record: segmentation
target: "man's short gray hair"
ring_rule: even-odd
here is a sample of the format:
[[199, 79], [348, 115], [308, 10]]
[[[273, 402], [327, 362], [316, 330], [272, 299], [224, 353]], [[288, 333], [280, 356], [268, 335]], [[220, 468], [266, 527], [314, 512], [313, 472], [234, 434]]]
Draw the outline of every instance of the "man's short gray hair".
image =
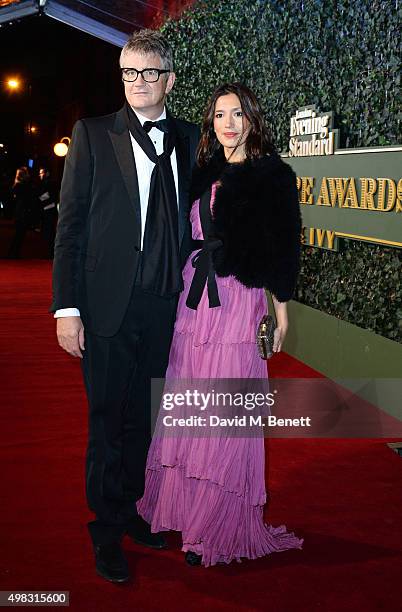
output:
[[143, 29], [133, 33], [127, 41], [124, 46], [121, 53], [120, 58], [126, 53], [133, 52], [137, 52], [141, 54], [156, 54], [161, 58], [162, 68], [173, 71], [173, 61], [172, 50], [167, 40], [163, 37], [161, 33], [155, 30], [147, 29]]

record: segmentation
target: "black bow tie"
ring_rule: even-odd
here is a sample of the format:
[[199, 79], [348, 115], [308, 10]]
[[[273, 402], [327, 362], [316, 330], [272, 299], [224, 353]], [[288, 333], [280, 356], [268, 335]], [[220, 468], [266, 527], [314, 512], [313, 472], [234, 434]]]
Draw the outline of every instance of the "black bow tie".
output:
[[153, 122], [154, 121], [148, 121], [144, 122], [143, 127], [143, 128], [147, 133], [154, 127], [165, 133], [168, 133], [168, 123], [167, 119], [164, 119]]

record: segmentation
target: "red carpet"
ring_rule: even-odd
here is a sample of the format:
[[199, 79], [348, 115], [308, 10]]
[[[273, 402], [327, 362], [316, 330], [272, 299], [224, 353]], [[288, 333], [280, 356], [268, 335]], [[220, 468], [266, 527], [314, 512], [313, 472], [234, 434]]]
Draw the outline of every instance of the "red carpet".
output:
[[[171, 546], [168, 551], [156, 552], [141, 548], [127, 540], [125, 546], [130, 566], [135, 575], [134, 582], [123, 586], [110, 585], [95, 575], [92, 555], [85, 523], [91, 516], [86, 509], [84, 490], [84, 456], [86, 440], [86, 405], [78, 362], [59, 350], [54, 334], [54, 323], [47, 311], [50, 301], [50, 262], [22, 260], [18, 262], [0, 262], [0, 374], [1, 378], [0, 463], [2, 471], [1, 495], [0, 590], [69, 590], [72, 610], [94, 611], [147, 610], [218, 610], [291, 612], [401, 610], [400, 582], [402, 573], [402, 460], [380, 440], [270, 440], [269, 445], [269, 487], [271, 498], [266, 518], [274, 525], [284, 523], [305, 540], [304, 548], [226, 567], [190, 568], [184, 565], [177, 535], [168, 536]], [[319, 375], [282, 353], [271, 362], [271, 373], [284, 376], [314, 376]]]
[[[22, 259], [43, 258], [47, 258], [47, 251], [48, 251], [46, 243], [41, 232], [30, 229], [27, 232], [23, 241], [20, 255]], [[15, 234], [15, 224], [13, 220], [5, 219], [0, 217], [0, 258], [4, 258], [7, 257], [8, 251]]]

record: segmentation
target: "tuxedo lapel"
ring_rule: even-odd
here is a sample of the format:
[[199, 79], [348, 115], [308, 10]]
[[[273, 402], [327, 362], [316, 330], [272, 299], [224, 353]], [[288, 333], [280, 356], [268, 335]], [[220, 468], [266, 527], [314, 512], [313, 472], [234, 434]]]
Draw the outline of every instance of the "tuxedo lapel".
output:
[[141, 214], [139, 190], [137, 173], [132, 146], [130, 135], [124, 115], [125, 111], [125, 106], [116, 113], [115, 125], [112, 130], [108, 130], [109, 134], [125, 185], [130, 199], [137, 215], [141, 227]]
[[[137, 173], [131, 140], [125, 117], [125, 106], [116, 115], [115, 123], [113, 129], [108, 130], [113, 147], [128, 194], [137, 215], [139, 223], [141, 223], [141, 212], [138, 179]], [[181, 245], [187, 222], [189, 203], [189, 191], [191, 171], [188, 136], [182, 133], [178, 124], [172, 117], [176, 130], [176, 140], [175, 145], [178, 176], [179, 230], [179, 245]]]
[[179, 212], [179, 245], [181, 244], [187, 222], [189, 203], [188, 199], [190, 180], [191, 171], [189, 153], [189, 144], [188, 137], [182, 134], [175, 122], [176, 128], [176, 153], [178, 177], [178, 190]]

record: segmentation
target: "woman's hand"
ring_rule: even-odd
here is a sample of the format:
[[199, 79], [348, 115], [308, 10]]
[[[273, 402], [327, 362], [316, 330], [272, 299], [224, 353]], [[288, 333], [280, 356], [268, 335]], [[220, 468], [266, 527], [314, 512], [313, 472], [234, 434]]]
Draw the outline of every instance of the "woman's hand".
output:
[[287, 325], [286, 327], [282, 326], [277, 326], [274, 331], [273, 353], [274, 352], [280, 352], [282, 347], [283, 342], [285, 338], [287, 330]]
[[288, 327], [288, 323], [287, 306], [286, 302], [278, 302], [273, 294], [272, 299], [274, 305], [277, 324], [277, 326], [274, 332], [273, 353], [280, 352], [287, 332]]

